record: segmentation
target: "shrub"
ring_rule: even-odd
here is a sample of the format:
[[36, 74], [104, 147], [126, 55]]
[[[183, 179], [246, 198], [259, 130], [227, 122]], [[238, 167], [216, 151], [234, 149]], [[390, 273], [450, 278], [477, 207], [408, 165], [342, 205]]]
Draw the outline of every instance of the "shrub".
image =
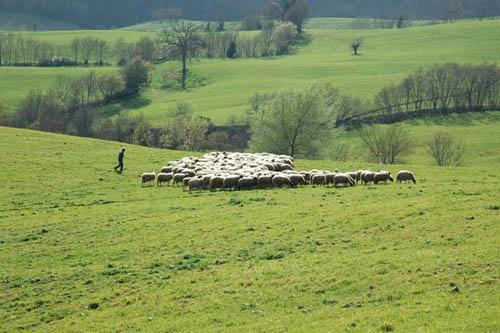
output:
[[377, 163], [392, 164], [399, 162], [402, 157], [411, 152], [413, 145], [409, 131], [405, 127], [399, 126], [382, 126], [379, 125], [366, 127], [360, 132], [361, 138], [368, 149], [370, 157], [374, 159]]
[[129, 64], [124, 67], [122, 72], [123, 78], [125, 82], [126, 91], [131, 94], [137, 94], [141, 88], [148, 86], [151, 81], [152, 77], [152, 69], [150, 64], [142, 60], [136, 58]]
[[433, 158], [439, 166], [444, 166], [459, 165], [463, 163], [466, 151], [465, 146], [462, 141], [456, 141], [450, 133], [446, 132], [438, 132], [433, 136], [432, 140], [428, 143], [428, 148]]

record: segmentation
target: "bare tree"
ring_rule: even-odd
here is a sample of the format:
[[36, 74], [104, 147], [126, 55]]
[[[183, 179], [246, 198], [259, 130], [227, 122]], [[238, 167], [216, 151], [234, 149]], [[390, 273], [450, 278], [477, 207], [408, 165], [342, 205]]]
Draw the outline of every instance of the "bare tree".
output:
[[81, 44], [81, 40], [78, 38], [76, 38], [72, 40], [71, 47], [73, 54], [73, 58], [76, 64], [78, 64], [78, 61], [80, 52]]
[[96, 50], [96, 54], [97, 64], [99, 65], [103, 65], [105, 60], [105, 53], [107, 49], [107, 45], [106, 41], [102, 40], [96, 40], [95, 42]]
[[190, 23], [181, 22], [174, 25], [169, 29], [162, 32], [159, 37], [160, 44], [162, 45], [163, 49], [166, 54], [176, 58], [179, 58], [182, 64], [181, 88], [186, 90], [186, 82], [188, 74], [188, 69], [187, 64], [190, 59], [195, 56], [197, 52], [203, 45], [203, 40], [200, 35], [198, 26]]
[[104, 101], [106, 104], [110, 102], [112, 98], [120, 92], [125, 88], [125, 83], [122, 77], [116, 74], [105, 74], [98, 77], [97, 80], [97, 87], [103, 97]]
[[451, 134], [447, 132], [442, 131], [435, 134], [432, 139], [428, 144], [428, 148], [432, 156], [436, 162], [440, 166], [444, 166], [459, 165], [463, 163], [465, 155], [466, 149], [464, 143], [453, 138]]
[[353, 54], [356, 55], [358, 55], [358, 51], [361, 46], [361, 39], [357, 38], [352, 42], [351, 46], [353, 50]]
[[148, 62], [153, 63], [156, 58], [157, 50], [157, 46], [154, 40], [149, 37], [143, 37], [136, 43], [135, 48], [135, 55], [143, 60]]
[[405, 128], [401, 126], [383, 126], [378, 125], [374, 126], [369, 126], [362, 129], [360, 135], [366, 147], [368, 148], [370, 157], [374, 159], [377, 163], [390, 164], [394, 164], [400, 161], [400, 159], [410, 152], [412, 151], [413, 145], [409, 131]]

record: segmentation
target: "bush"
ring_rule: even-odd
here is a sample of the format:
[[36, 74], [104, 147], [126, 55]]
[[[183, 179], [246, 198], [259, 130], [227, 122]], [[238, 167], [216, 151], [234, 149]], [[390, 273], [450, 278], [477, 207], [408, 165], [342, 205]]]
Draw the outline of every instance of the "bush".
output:
[[368, 149], [370, 157], [378, 163], [389, 164], [395, 164], [401, 161], [400, 159], [413, 150], [413, 143], [409, 132], [405, 127], [399, 126], [379, 126], [368, 126], [361, 130], [361, 138]]
[[152, 68], [150, 64], [142, 60], [138, 59], [134, 59], [131, 63], [125, 66], [122, 71], [123, 78], [125, 82], [126, 91], [131, 94], [137, 94], [140, 90], [140, 89], [149, 85], [151, 81], [152, 77]]
[[442, 166], [460, 165], [463, 163], [466, 151], [465, 146], [462, 142], [455, 140], [452, 135], [447, 132], [439, 132], [434, 135], [432, 139], [428, 145], [429, 150], [437, 165]]

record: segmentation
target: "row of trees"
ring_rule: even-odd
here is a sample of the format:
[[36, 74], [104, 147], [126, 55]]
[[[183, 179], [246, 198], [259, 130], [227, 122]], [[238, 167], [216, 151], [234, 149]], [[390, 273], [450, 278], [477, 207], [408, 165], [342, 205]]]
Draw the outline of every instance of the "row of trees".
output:
[[211, 32], [203, 35], [204, 43], [205, 46], [202, 51], [202, 56], [209, 58], [237, 58], [266, 57], [286, 54], [289, 50], [291, 46], [297, 39], [296, 27], [292, 23], [276, 21], [266, 29], [258, 33], [227, 32], [219, 33]]
[[0, 66], [25, 66], [42, 63], [52, 59], [56, 55], [57, 49], [50, 43], [43, 41], [39, 41], [27, 36], [21, 34], [5, 33], [0, 32]]
[[101, 65], [105, 64], [106, 57], [109, 56], [107, 43], [103, 40], [91, 37], [77, 38], [73, 39], [71, 43], [70, 49], [60, 47], [46, 41], [41, 41], [22, 34], [0, 32], [0, 66], [71, 66], [95, 64], [96, 65]]
[[450, 63], [442, 65], [435, 65], [428, 69], [421, 69], [409, 76], [400, 84], [383, 88], [375, 98], [374, 103], [377, 112], [390, 115], [405, 112], [420, 112], [424, 110], [431, 110], [435, 112], [460, 111], [482, 111], [486, 109], [494, 108], [500, 105], [500, 70], [496, 64], [469, 65], [461, 65], [454, 63]]
[[[269, 0], [126, 0], [80, 0], [76, 1], [60, 0], [0, 0], [0, 12], [25, 13], [69, 22], [86, 28], [107, 28], [131, 25], [151, 19], [152, 11], [155, 19], [176, 19], [182, 16], [189, 19], [226, 20], [240, 20], [250, 13], [258, 12]], [[396, 18], [403, 14], [411, 18], [424, 19], [434, 19], [462, 17], [500, 16], [500, 2], [493, 0], [380, 0], [375, 1], [357, 0], [308, 0], [311, 16]]]
[[[251, 130], [250, 149], [254, 151], [266, 151], [274, 153], [309, 158], [328, 158], [345, 161], [351, 157], [350, 145], [340, 139], [343, 129], [336, 126], [339, 120], [362, 107], [358, 99], [343, 95], [335, 88], [329, 84], [317, 84], [306, 88], [288, 90], [277, 93], [257, 94], [250, 101], [250, 105], [245, 122], [249, 124]], [[397, 125], [369, 125], [364, 127], [358, 132], [368, 155], [369, 160], [384, 164], [394, 164], [403, 162], [405, 157], [415, 149], [415, 143], [408, 127]], [[465, 145], [450, 134], [445, 132], [439, 132], [434, 135], [427, 145], [428, 152], [439, 166], [458, 165], [463, 162], [466, 151]]]

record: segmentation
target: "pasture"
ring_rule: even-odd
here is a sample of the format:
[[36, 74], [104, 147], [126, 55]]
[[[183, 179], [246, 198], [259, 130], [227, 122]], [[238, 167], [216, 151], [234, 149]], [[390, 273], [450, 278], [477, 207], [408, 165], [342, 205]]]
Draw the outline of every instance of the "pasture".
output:
[[[393, 171], [409, 168], [417, 174], [418, 184], [366, 186], [343, 189], [312, 187], [231, 192], [186, 192], [179, 188], [141, 188], [139, 176], [142, 172], [157, 170], [167, 162], [193, 153], [154, 149], [126, 145], [125, 173], [117, 176], [112, 170], [121, 144], [17, 129], [0, 128], [0, 177], [2, 184], [0, 195], [0, 319], [2, 331], [27, 330], [61, 332], [84, 331], [156, 331], [233, 332], [237, 330], [264, 332], [289, 331], [303, 332], [318, 331], [391, 331], [462, 332], [498, 330], [498, 265], [500, 194], [499, 162], [500, 122], [496, 113], [479, 116], [456, 116], [447, 127], [463, 135], [470, 148], [466, 166], [443, 168], [433, 167], [420, 149], [408, 158], [412, 164], [383, 167]], [[359, 159], [346, 163], [298, 160], [296, 170], [316, 168], [349, 170], [376, 166]], [[420, 144], [435, 130], [444, 125], [437, 119], [408, 123]]]
[[[175, 62], [156, 66], [151, 87], [147, 89], [137, 103], [118, 104], [112, 108], [135, 114], [144, 114], [147, 119], [160, 124], [165, 119], [168, 108], [180, 101], [191, 103], [198, 114], [208, 117], [217, 124], [225, 124], [231, 115], [241, 114], [248, 106], [248, 99], [257, 92], [265, 92], [294, 87], [300, 87], [320, 81], [330, 82], [347, 94], [359, 96], [368, 101], [384, 86], [396, 83], [408, 74], [423, 66], [446, 62], [472, 63], [497, 62], [500, 43], [497, 37], [500, 26], [500, 20], [485, 21], [470, 21], [404, 29], [382, 30], [307, 30], [307, 40], [295, 47], [290, 55], [266, 59], [210, 59], [194, 60], [189, 66], [201, 83], [186, 91], [165, 90], [162, 86], [162, 73], [168, 68], [180, 68]], [[71, 73], [94, 69], [78, 69], [68, 68], [57, 70], [47, 69], [0, 68], [0, 82], [2, 95], [12, 110], [28, 90], [40, 86], [40, 82], [62, 73]], [[114, 30], [110, 31], [84, 31], [40, 32], [32, 35], [38, 38], [58, 43], [59, 47], [66, 49], [73, 38], [91, 35], [107, 40], [111, 46], [120, 36], [131, 42], [143, 36], [156, 36], [151, 32]], [[350, 44], [354, 38], [362, 38], [361, 56], [351, 56]]]

